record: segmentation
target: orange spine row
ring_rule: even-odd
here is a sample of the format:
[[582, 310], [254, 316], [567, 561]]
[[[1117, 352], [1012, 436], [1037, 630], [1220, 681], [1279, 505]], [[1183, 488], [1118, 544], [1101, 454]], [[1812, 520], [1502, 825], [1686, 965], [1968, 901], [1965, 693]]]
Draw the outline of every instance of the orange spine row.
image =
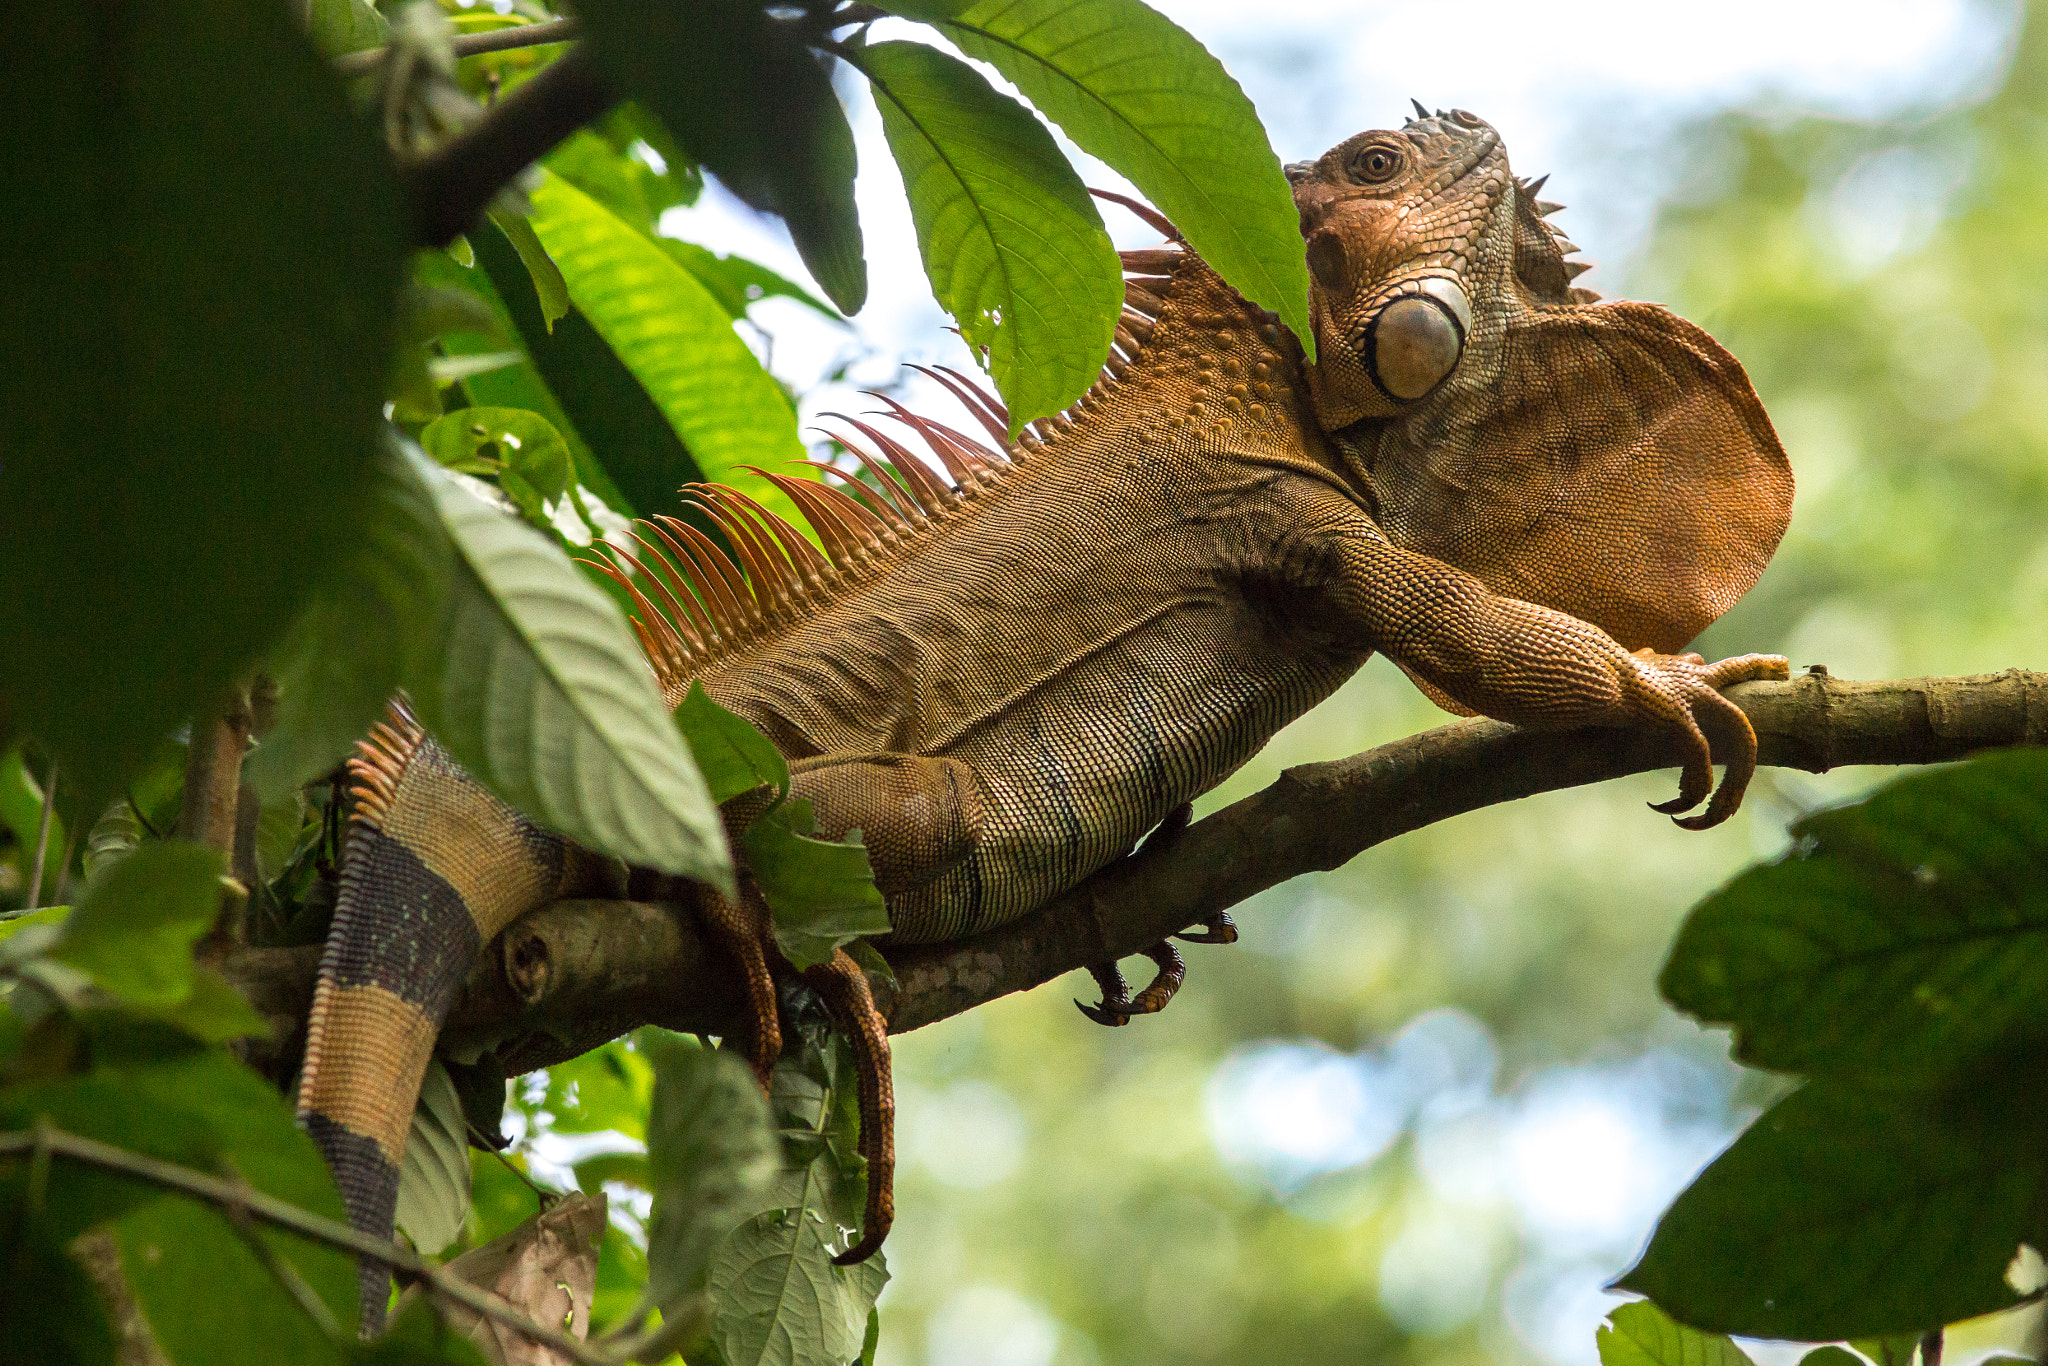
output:
[[400, 777], [422, 741], [425, 733], [402, 703], [393, 702], [386, 720], [375, 723], [368, 737], [358, 743], [356, 752], [348, 762], [349, 776], [353, 781], [349, 791], [353, 806], [351, 820], [373, 827], [380, 825], [393, 800]]

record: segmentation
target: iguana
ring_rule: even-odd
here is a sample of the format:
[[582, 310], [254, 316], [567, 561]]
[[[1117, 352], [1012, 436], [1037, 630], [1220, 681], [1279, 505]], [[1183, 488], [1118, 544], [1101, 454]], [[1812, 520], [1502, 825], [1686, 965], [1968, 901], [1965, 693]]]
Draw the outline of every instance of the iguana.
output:
[[[1013, 920], [1133, 849], [1381, 650], [1444, 703], [1525, 725], [1655, 727], [1679, 733], [1689, 753], [1672, 812], [1707, 805], [1682, 825], [1709, 826], [1733, 810], [1755, 765], [1755, 736], [1719, 686], [1787, 672], [1783, 658], [1750, 655], [1710, 665], [1676, 651], [1755, 582], [1784, 529], [1793, 485], [1784, 454], [1739, 364], [1701, 331], [1652, 304], [1589, 302], [1531, 187], [1514, 180], [1496, 132], [1471, 114], [1419, 114], [1400, 130], [1364, 133], [1290, 170], [1308, 250], [1319, 361], [1313, 368], [1275, 317], [1246, 303], [1170, 232], [1165, 247], [1125, 253], [1127, 303], [1104, 374], [1075, 406], [1006, 443], [1007, 417], [995, 400], [948, 375], [993, 445], [894, 408], [948, 478], [876, 426], [846, 418], [871, 483], [830, 469], [848, 488], [766, 472], [808, 519], [817, 543], [736, 490], [694, 488], [734, 555], [685, 522], [657, 517], [617, 559], [655, 675], [672, 706], [694, 681], [773, 740], [828, 837], [861, 830], [899, 942], [956, 940]], [[353, 760], [355, 806], [335, 918], [311, 1016], [299, 1104], [358, 1226], [389, 1234], [406, 1127], [442, 1014], [478, 948], [520, 913], [567, 894], [618, 891], [619, 867], [533, 826], [467, 777], [399, 707]], [[891, 1221], [892, 1116], [885, 1023], [845, 952], [806, 974], [856, 1045], [870, 1183], [862, 1236], [840, 1261], [871, 1255]], [[640, 876], [635, 891], [690, 903], [743, 968], [753, 1004], [752, 1061], [763, 1076], [780, 1048], [773, 978], [784, 969], [761, 901]], [[1109, 1018], [1162, 1005], [1172, 979], [1131, 1003], [1109, 976]], [[386, 1275], [366, 1266], [363, 1324], [382, 1322]], [[1728, 770], [1714, 792], [1709, 734]], [[744, 797], [727, 807], [729, 830], [745, 823]]]

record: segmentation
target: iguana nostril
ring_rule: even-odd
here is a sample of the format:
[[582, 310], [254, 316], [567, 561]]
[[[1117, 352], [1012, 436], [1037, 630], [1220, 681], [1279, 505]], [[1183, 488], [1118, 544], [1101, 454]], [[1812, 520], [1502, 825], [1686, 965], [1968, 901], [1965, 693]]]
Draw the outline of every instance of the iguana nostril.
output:
[[1411, 296], [1397, 300], [1382, 311], [1372, 330], [1373, 362], [1378, 383], [1395, 399], [1406, 400], [1421, 397], [1445, 377], [1457, 363], [1463, 346], [1462, 330], [1442, 305], [1430, 298]]
[[1327, 293], [1341, 295], [1345, 290], [1347, 278], [1347, 264], [1342, 243], [1336, 232], [1319, 232], [1308, 242], [1306, 250], [1308, 265], [1317, 282]]

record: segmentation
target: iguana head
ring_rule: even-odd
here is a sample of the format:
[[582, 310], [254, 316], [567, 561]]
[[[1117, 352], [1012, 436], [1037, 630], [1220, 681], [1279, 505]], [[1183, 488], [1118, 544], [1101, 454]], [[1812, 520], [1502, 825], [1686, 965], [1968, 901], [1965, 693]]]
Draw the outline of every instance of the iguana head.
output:
[[1598, 624], [1631, 648], [1677, 649], [1734, 602], [1760, 575], [1787, 523], [1793, 482], [1783, 451], [1739, 363], [1703, 332], [1654, 304], [1608, 303], [1570, 283], [1586, 266], [1546, 219], [1558, 209], [1512, 175], [1499, 134], [1479, 117], [1459, 110], [1430, 115], [1420, 107], [1403, 128], [1359, 133], [1315, 160], [1288, 166], [1305, 238], [1318, 357], [1307, 378], [1317, 415], [1391, 540], [1462, 567], [1497, 591], [1554, 607]]

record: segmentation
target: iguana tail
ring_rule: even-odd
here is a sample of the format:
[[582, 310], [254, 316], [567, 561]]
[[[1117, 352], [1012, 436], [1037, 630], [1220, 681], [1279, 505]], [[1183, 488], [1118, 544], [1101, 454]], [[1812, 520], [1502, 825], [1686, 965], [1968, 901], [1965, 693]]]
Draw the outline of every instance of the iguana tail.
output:
[[[460, 769], [396, 702], [386, 722], [377, 726], [349, 763], [354, 805], [335, 913], [311, 1008], [298, 1102], [299, 1118], [322, 1152], [336, 1180], [352, 1226], [378, 1237], [392, 1236], [402, 1156], [418, 1092], [443, 1018], [482, 945], [523, 912], [553, 900], [587, 879], [593, 856], [526, 821]], [[389, 1291], [389, 1266], [366, 1258], [362, 1265], [360, 1323], [365, 1336], [382, 1328]]]

